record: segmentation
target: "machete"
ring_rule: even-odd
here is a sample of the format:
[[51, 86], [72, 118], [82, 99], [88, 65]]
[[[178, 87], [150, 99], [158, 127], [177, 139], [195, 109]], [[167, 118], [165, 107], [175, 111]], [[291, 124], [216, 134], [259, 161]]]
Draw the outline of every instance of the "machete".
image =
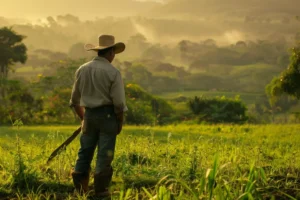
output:
[[71, 136], [62, 144], [56, 149], [53, 152], [50, 156], [47, 161], [47, 164], [49, 164], [53, 159], [55, 157], [70, 144], [80, 133], [81, 131], [81, 126], [76, 130], [75, 130]]

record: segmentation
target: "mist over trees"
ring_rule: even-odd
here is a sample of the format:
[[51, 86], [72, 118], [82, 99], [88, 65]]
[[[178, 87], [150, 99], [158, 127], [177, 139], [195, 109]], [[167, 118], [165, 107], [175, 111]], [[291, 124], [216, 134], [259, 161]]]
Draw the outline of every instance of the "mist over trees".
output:
[[152, 9], [154, 15], [158, 15], [161, 17], [166, 16], [170, 16], [174, 17], [179, 16], [187, 16], [185, 15], [203, 17], [203, 16], [216, 17], [224, 16], [228, 17], [232, 16], [235, 17], [248, 16], [265, 17], [266, 20], [269, 15], [275, 16], [286, 15], [297, 15], [298, 11], [297, 7], [300, 6], [299, 1], [295, 0], [291, 0], [287, 3], [280, 0], [266, 0], [262, 1], [258, 0], [225, 0], [227, 1], [219, 0], [172, 0], [158, 8]]
[[[175, 41], [171, 44], [166, 44], [153, 41], [145, 35], [139, 33], [135, 33], [132, 28], [132, 34], [126, 41], [127, 47], [126, 52], [117, 57], [116, 65], [124, 72], [126, 80], [140, 85], [150, 92], [158, 93], [182, 90], [211, 90], [226, 91], [249, 92], [264, 92], [264, 86], [271, 81], [273, 77], [288, 65], [289, 61], [288, 49], [291, 43], [284, 37], [273, 37], [269, 40], [241, 40], [225, 45], [219, 44], [218, 40], [214, 38], [208, 38], [196, 41], [186, 39]], [[36, 68], [43, 67], [42, 73], [53, 74], [53, 63], [63, 60], [70, 59], [76, 60], [81, 59], [89, 59], [96, 55], [92, 52], [86, 52], [83, 47], [85, 42], [71, 37], [66, 40], [67, 36], [61, 37], [57, 42], [55, 34], [47, 35], [51, 31], [55, 32], [59, 30], [65, 34], [79, 25], [86, 26], [93, 26], [98, 23], [106, 23], [108, 27], [109, 21], [115, 22], [113, 18], [109, 19], [101, 19], [90, 22], [83, 22], [77, 17], [70, 15], [59, 16], [55, 19], [51, 17], [47, 19], [50, 25], [44, 26], [22, 25], [21, 27], [31, 27], [29, 35], [33, 33], [38, 34], [38, 31], [44, 30], [48, 41], [41, 39], [44, 42], [49, 43], [49, 45], [37, 45], [38, 48], [29, 45], [29, 58], [26, 65]], [[97, 44], [97, 36], [95, 32], [94, 39], [91, 43]], [[65, 45], [61, 50], [57, 44], [62, 45], [66, 43], [70, 43], [70, 45]], [[31, 36], [31, 40], [35, 42], [38, 40]], [[55, 38], [55, 39], [49, 42], [49, 38]], [[128, 19], [128, 23], [133, 21]], [[74, 35], [79, 32], [73, 32]], [[92, 41], [87, 39], [86, 42]]]
[[[169, 18], [164, 16], [160, 17], [156, 17], [142, 13], [138, 16], [119, 17], [100, 14], [96, 17], [85, 19], [83, 15], [65, 14], [45, 16], [34, 22], [24, 19], [20, 20], [7, 18], [0, 16], [0, 26], [13, 26], [16, 31], [20, 32], [29, 37], [24, 41], [30, 50], [44, 48], [55, 51], [59, 51], [68, 52], [69, 48], [76, 43], [93, 43], [97, 42], [97, 36], [101, 33], [114, 34], [117, 39], [128, 43], [135, 35], [143, 35], [150, 42], [173, 46], [182, 40], [189, 40], [195, 42], [203, 41], [210, 38], [215, 40], [218, 45], [228, 45], [239, 41], [274, 40], [283, 39], [292, 44], [298, 38], [299, 32], [295, 16], [299, 14], [290, 9], [280, 7], [283, 12], [279, 12], [277, 7], [282, 4], [263, 7], [258, 6], [265, 3], [259, 3], [254, 8], [247, 4], [232, 2], [227, 5], [235, 7], [234, 12], [225, 5], [219, 2], [213, 2], [207, 1], [204, 5], [203, 1], [193, 1], [189, 4], [185, 3], [180, 8], [185, 7], [189, 10], [192, 17]], [[167, 4], [155, 7], [155, 11], [166, 14], [170, 13], [167, 8], [172, 7], [173, 3], [178, 7], [175, 1], [171, 1]], [[271, 9], [276, 15], [271, 12], [266, 12], [258, 10], [259, 15], [252, 9]], [[197, 14], [203, 17], [197, 17], [193, 16], [193, 8]], [[208, 16], [200, 10], [205, 10], [211, 14]], [[227, 13], [225, 16], [222, 15], [223, 11]], [[234, 14], [241, 11], [241, 15]], [[212, 6], [218, 3], [219, 6]], [[210, 7], [214, 9], [210, 11]], [[185, 13], [183, 9], [181, 13]]]

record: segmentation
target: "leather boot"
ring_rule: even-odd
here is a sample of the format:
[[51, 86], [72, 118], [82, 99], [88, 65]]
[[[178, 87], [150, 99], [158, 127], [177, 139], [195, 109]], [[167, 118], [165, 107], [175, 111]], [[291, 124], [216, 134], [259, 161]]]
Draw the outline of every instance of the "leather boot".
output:
[[90, 174], [90, 170], [89, 169], [88, 173], [83, 173], [74, 171], [73, 173], [72, 171], [72, 175], [74, 186], [75, 186], [75, 190], [81, 194], [84, 194], [88, 192], [88, 187]]
[[113, 173], [113, 169], [111, 168], [105, 172], [98, 173], [94, 175], [94, 185], [95, 193], [96, 197], [109, 197], [111, 195], [108, 189], [109, 189], [110, 181], [111, 183]]

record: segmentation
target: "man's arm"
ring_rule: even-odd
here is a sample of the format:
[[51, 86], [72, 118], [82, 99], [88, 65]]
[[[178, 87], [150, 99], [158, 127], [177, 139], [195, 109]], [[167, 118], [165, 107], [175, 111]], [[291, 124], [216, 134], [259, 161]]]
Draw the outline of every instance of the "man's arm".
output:
[[124, 112], [128, 110], [126, 105], [125, 94], [124, 86], [120, 72], [118, 71], [114, 80], [111, 87], [110, 94], [111, 97], [113, 102], [119, 125], [118, 129], [119, 127], [118, 133], [120, 133], [122, 129], [122, 127], [124, 120]]
[[121, 112], [117, 114], [118, 126], [118, 135], [122, 130], [124, 119], [124, 112]]
[[79, 88], [79, 74], [78, 69], [75, 74], [75, 80], [72, 91], [70, 102], [70, 107], [74, 108], [74, 110], [78, 117], [82, 120], [83, 120], [84, 114], [84, 108], [80, 106], [80, 100], [81, 96]]

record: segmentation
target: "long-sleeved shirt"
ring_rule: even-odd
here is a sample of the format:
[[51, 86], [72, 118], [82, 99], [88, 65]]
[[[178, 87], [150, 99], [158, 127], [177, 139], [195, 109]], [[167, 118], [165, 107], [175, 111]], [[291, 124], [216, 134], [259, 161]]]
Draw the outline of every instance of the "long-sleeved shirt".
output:
[[83, 107], [93, 108], [108, 105], [113, 105], [115, 109], [115, 113], [124, 112], [128, 110], [126, 104], [124, 86], [122, 79], [121, 74], [109, 61], [104, 58], [100, 57], [96, 57], [91, 61], [80, 66], [77, 70], [75, 74], [75, 81], [73, 86], [72, 93], [70, 101], [70, 105], [79, 105]]

